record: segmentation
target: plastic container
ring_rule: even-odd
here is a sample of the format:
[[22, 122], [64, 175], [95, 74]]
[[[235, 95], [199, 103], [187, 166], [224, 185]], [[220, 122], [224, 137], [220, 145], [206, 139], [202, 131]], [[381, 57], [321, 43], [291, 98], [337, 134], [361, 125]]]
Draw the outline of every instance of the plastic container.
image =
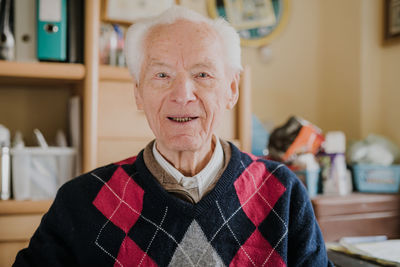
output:
[[317, 195], [319, 191], [319, 181], [320, 169], [316, 170], [309, 170], [303, 169], [305, 170], [295, 170], [294, 172], [297, 176], [303, 183], [306, 187], [308, 192], [309, 197], [311, 198]]
[[362, 192], [385, 193], [394, 193], [399, 192], [400, 178], [400, 165], [383, 166], [379, 165], [361, 164], [353, 165], [353, 171], [354, 183], [357, 191]]
[[43, 148], [37, 147], [27, 147], [23, 148], [15, 148], [11, 149], [12, 163], [12, 170], [13, 192], [14, 199], [19, 200], [25, 200], [29, 199], [33, 200], [48, 199], [54, 198], [59, 187], [74, 176], [76, 151], [72, 148], [56, 147]]

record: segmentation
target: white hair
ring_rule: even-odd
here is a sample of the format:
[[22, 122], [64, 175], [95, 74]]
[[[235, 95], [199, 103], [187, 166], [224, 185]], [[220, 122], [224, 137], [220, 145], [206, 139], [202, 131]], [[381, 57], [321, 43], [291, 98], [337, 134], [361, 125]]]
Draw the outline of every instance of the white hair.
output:
[[144, 50], [144, 41], [151, 28], [159, 25], [172, 24], [178, 20], [185, 20], [196, 23], [205, 23], [211, 27], [220, 37], [225, 53], [226, 61], [228, 65], [235, 74], [242, 70], [241, 59], [241, 55], [240, 38], [236, 31], [228, 22], [221, 18], [213, 19], [208, 18], [196, 12], [184, 7], [175, 5], [157, 16], [141, 20], [130, 26], [126, 34], [125, 49], [125, 56], [129, 71], [138, 84], [140, 77], [140, 73], [145, 51]]

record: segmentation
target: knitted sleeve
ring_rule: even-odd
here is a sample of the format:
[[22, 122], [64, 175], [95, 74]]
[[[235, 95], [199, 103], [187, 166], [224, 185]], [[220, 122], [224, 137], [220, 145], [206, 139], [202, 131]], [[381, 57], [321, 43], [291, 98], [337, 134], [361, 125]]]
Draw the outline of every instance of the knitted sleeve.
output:
[[307, 194], [306, 190], [302, 184], [297, 180], [293, 185], [291, 193], [289, 219], [288, 266], [334, 266], [328, 259], [324, 241], [319, 227], [314, 214], [312, 206]]
[[17, 255], [13, 266], [17, 267], [22, 266], [77, 266], [77, 265], [68, 246], [68, 238], [74, 229], [71, 225], [70, 216], [64, 211], [68, 210], [64, 207], [67, 202], [65, 198], [64, 188], [62, 187], [57, 194], [56, 198], [49, 210], [43, 217], [41, 223], [31, 239], [28, 247], [20, 251]]

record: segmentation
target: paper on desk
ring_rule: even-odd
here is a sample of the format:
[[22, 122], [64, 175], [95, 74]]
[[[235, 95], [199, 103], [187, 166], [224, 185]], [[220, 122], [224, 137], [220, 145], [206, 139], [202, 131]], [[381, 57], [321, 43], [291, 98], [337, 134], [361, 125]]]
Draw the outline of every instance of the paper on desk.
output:
[[357, 244], [343, 242], [339, 243], [326, 243], [327, 248], [331, 250], [340, 252], [359, 257], [364, 259], [373, 261], [378, 263], [384, 266], [400, 266], [400, 240], [386, 240], [388, 241], [373, 242], [359, 243], [355, 243]]
[[398, 239], [396, 240], [390, 240], [378, 242], [364, 243], [355, 244], [351, 245], [353, 246], [359, 251], [373, 257], [382, 259], [398, 263], [400, 267], [400, 240]]

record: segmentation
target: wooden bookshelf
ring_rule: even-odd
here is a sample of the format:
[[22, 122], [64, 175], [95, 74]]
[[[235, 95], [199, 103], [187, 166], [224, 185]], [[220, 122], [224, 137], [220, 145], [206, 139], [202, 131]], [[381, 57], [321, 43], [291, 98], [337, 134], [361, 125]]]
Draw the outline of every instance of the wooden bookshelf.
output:
[[30, 239], [39, 225], [43, 215], [49, 208], [53, 200], [31, 201], [2, 200], [0, 203], [0, 266], [11, 266], [14, 261], [18, 251], [27, 246]]
[[0, 60], [0, 77], [21, 78], [51, 79], [70, 80], [81, 81], [85, 76], [85, 68], [83, 64], [60, 63], [42, 62], [24, 62], [6, 61]]
[[124, 82], [131, 82], [132, 78], [130, 74], [128, 69], [123, 67], [118, 67], [106, 65], [100, 65], [99, 70], [99, 80], [119, 81]]
[[0, 215], [5, 215], [28, 214], [38, 214], [47, 212], [49, 208], [53, 201], [54, 200], [27, 201], [29, 200], [24, 201], [14, 200], [1, 200], [0, 203]]

